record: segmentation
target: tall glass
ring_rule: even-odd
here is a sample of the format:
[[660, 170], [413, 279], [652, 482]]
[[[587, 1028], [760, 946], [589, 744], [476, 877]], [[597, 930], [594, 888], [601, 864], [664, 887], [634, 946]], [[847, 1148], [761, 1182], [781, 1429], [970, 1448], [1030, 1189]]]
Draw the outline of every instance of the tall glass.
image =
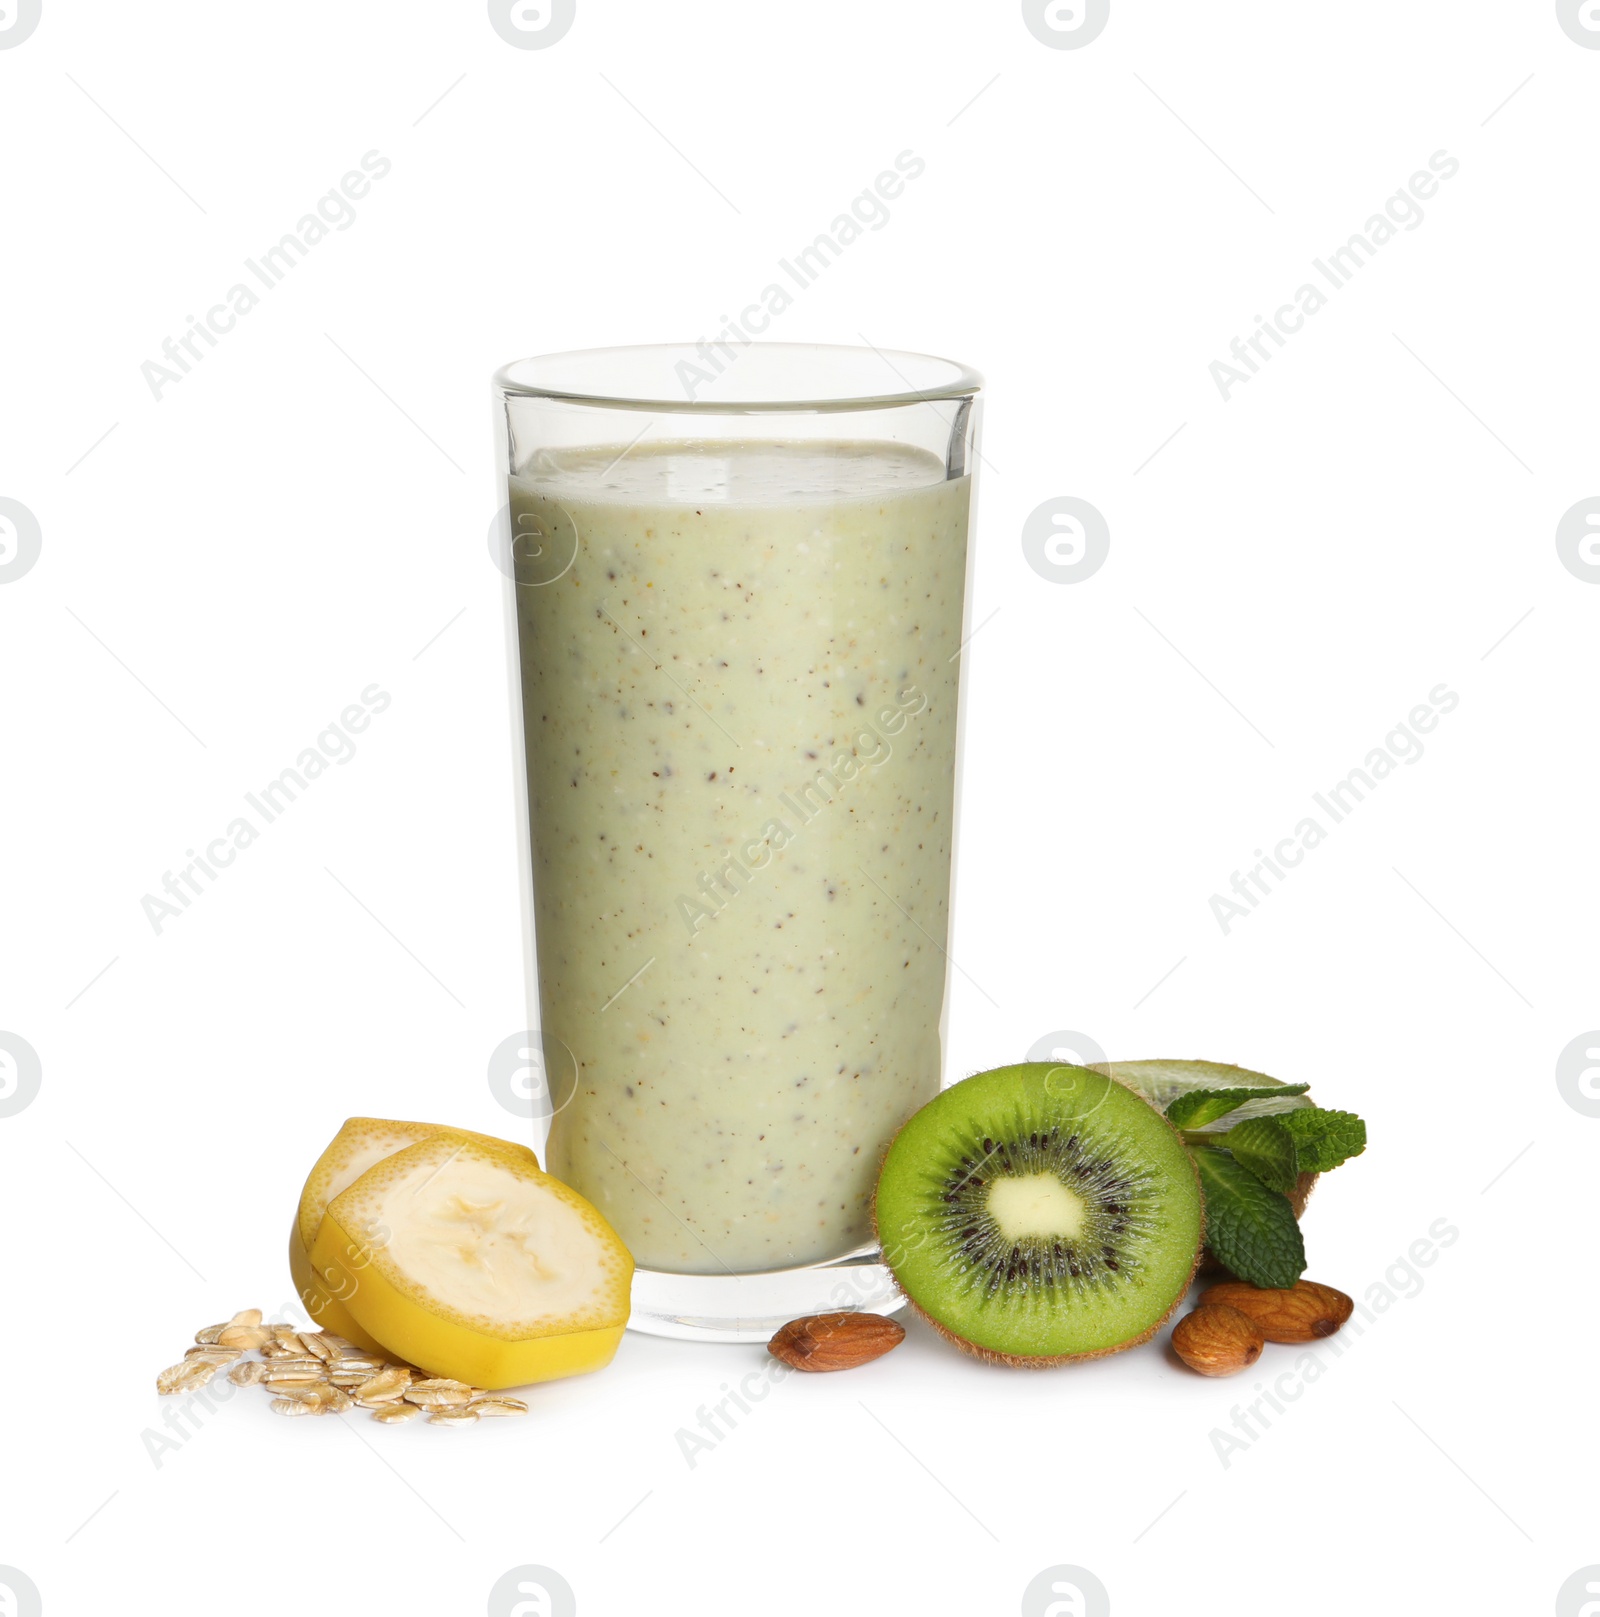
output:
[[507, 494], [500, 535], [523, 766], [524, 893], [551, 1116], [548, 1167], [600, 1207], [637, 1259], [632, 1326], [661, 1334], [748, 1341], [805, 1312], [898, 1306], [874, 1240], [870, 1199], [881, 1156], [899, 1125], [941, 1086], [960, 697], [980, 377], [950, 361], [899, 352], [783, 344], [593, 350], [520, 361], [498, 372], [496, 415]]

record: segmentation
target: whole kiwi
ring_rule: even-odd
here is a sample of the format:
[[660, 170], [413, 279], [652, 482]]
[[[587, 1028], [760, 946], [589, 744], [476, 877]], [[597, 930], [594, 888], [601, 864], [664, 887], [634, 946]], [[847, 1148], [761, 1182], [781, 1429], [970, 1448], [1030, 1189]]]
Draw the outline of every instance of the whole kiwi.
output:
[[[1278, 1085], [1278, 1079], [1251, 1069], [1203, 1060], [1161, 1059], [1093, 1064], [1093, 1069], [1131, 1088], [1162, 1112], [1177, 1096], [1197, 1088], [1234, 1088]], [[1236, 1123], [1255, 1116], [1262, 1116], [1314, 1105], [1309, 1093], [1252, 1101], [1197, 1131], [1218, 1136], [1216, 1143], [1224, 1145], [1226, 1132]], [[1319, 1175], [1304, 1171], [1286, 1194], [1297, 1219], [1301, 1218]], [[1227, 1273], [1207, 1247], [1202, 1256], [1201, 1273]]]

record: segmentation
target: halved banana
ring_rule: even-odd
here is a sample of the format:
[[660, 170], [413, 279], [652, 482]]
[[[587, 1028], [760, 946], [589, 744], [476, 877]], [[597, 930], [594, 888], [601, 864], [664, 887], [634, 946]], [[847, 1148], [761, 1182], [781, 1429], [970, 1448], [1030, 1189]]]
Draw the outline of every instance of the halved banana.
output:
[[[302, 1190], [289, 1245], [290, 1266], [295, 1288], [304, 1306], [320, 1328], [342, 1336], [368, 1351], [380, 1350], [382, 1345], [369, 1336], [329, 1290], [319, 1283], [308, 1258], [329, 1202], [371, 1167], [397, 1151], [439, 1132], [444, 1126], [431, 1123], [356, 1117], [347, 1119], [313, 1167]], [[530, 1148], [496, 1140], [508, 1149], [523, 1152], [537, 1168], [537, 1160]]]
[[598, 1212], [576, 1192], [542, 1172], [527, 1150], [459, 1131], [444, 1130], [403, 1148], [370, 1167], [329, 1203], [309, 1256], [314, 1277], [372, 1339], [431, 1374], [491, 1389], [542, 1381], [599, 1368], [611, 1360], [628, 1318], [633, 1262], [625, 1246]]

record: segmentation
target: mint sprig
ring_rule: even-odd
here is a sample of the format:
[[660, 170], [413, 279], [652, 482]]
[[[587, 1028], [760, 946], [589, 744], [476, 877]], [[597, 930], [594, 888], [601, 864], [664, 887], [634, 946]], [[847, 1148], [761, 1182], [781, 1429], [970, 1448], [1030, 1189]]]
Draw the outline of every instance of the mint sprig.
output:
[[1179, 1129], [1196, 1129], [1217, 1120], [1247, 1103], [1277, 1097], [1299, 1096], [1309, 1089], [1309, 1083], [1264, 1086], [1205, 1088], [1195, 1089], [1178, 1096], [1167, 1106], [1166, 1117]]
[[1297, 1167], [1300, 1172], [1325, 1172], [1364, 1152], [1367, 1142], [1366, 1125], [1360, 1117], [1350, 1112], [1312, 1107], [1281, 1114], [1269, 1120], [1282, 1126], [1293, 1140]]
[[1270, 1189], [1288, 1192], [1302, 1173], [1319, 1173], [1331, 1170], [1366, 1149], [1366, 1124], [1353, 1113], [1310, 1107], [1268, 1116], [1246, 1119], [1207, 1140], [1222, 1143]]
[[[1364, 1152], [1367, 1143], [1366, 1124], [1353, 1113], [1300, 1104], [1238, 1119], [1229, 1115], [1252, 1102], [1303, 1096], [1310, 1085], [1264, 1083], [1251, 1086], [1206, 1086], [1185, 1090], [1166, 1103], [1165, 1116], [1181, 1133], [1199, 1169], [1206, 1204], [1207, 1243], [1217, 1259], [1238, 1277], [1262, 1288], [1291, 1287], [1305, 1269], [1305, 1252], [1289, 1195], [1303, 1176], [1323, 1173]], [[1209, 1064], [1166, 1063], [1167, 1067], [1209, 1068]], [[1207, 1127], [1225, 1118], [1222, 1128]]]
[[1296, 1183], [1299, 1173], [1295, 1139], [1281, 1125], [1281, 1117], [1269, 1116], [1240, 1121], [1219, 1138], [1226, 1139], [1227, 1149], [1269, 1189], [1282, 1193], [1290, 1191]]
[[1286, 1196], [1266, 1186], [1253, 1172], [1228, 1151], [1215, 1146], [1191, 1147], [1201, 1178], [1206, 1210], [1206, 1241], [1217, 1259], [1238, 1278], [1261, 1288], [1291, 1288], [1306, 1269], [1306, 1256], [1297, 1220]]

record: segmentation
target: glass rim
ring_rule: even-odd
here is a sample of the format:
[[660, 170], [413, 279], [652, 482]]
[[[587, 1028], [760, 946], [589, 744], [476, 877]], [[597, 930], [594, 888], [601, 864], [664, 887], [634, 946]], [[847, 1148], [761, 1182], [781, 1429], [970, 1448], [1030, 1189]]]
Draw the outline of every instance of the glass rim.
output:
[[[493, 383], [501, 396], [545, 399], [590, 407], [681, 414], [720, 415], [857, 412], [972, 398], [985, 384], [978, 371], [953, 360], [911, 351], [851, 345], [773, 342], [722, 343], [705, 340], [698, 344], [643, 344], [572, 350], [508, 362], [494, 373]], [[685, 366], [712, 384], [729, 378], [730, 393], [700, 399], [687, 390], [674, 397], [659, 382], [670, 373], [683, 378]], [[880, 374], [898, 385], [880, 387], [864, 382], [856, 388], [805, 386], [804, 376], [830, 374], [841, 381], [851, 371], [876, 379]], [[650, 380], [620, 386], [618, 379], [632, 373]], [[758, 354], [759, 364], [745, 368], [742, 387], [740, 361]], [[796, 378], [793, 388], [774, 385], [788, 374]]]

